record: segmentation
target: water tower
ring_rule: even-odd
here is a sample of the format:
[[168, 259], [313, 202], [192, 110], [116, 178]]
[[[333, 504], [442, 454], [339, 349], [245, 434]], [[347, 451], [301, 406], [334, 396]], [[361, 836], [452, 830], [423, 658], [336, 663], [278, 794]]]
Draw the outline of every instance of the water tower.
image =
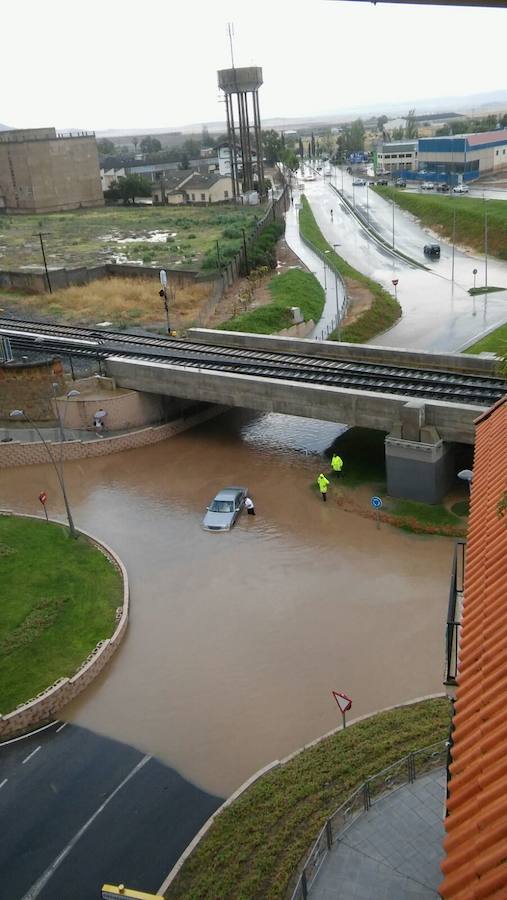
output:
[[261, 127], [258, 94], [258, 90], [263, 82], [261, 67], [233, 68], [218, 71], [218, 85], [225, 95], [229, 152], [234, 199], [243, 193], [254, 189], [254, 161], [259, 193], [263, 193], [264, 176], [262, 150]]

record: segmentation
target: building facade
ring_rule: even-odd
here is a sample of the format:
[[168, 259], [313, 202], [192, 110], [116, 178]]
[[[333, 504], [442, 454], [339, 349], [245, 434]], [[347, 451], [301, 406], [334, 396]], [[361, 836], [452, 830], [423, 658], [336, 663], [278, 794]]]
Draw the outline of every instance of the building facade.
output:
[[490, 132], [423, 139], [419, 139], [419, 171], [422, 176], [437, 181], [445, 181], [452, 184], [474, 180], [485, 174], [507, 167], [507, 128]]
[[401, 170], [408, 171], [416, 171], [418, 162], [418, 140], [412, 141], [391, 142], [380, 144], [374, 156], [375, 171], [378, 173], [396, 173]]
[[94, 134], [81, 132], [67, 135], [57, 134], [54, 128], [11, 130], [0, 132], [0, 210], [11, 213], [45, 213], [104, 205], [100, 176], [97, 146]]

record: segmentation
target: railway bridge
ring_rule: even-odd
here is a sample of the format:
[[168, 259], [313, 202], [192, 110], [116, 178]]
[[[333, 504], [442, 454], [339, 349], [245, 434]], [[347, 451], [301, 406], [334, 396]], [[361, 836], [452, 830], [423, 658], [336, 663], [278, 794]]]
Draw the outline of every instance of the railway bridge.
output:
[[0, 336], [8, 338], [15, 351], [42, 351], [101, 359], [118, 386], [170, 397], [320, 419], [385, 431], [387, 488], [390, 495], [437, 503], [443, 497], [456, 474], [453, 460], [455, 445], [474, 443], [474, 419], [504, 395], [507, 383], [496, 374], [495, 360], [461, 354], [434, 354], [363, 345], [336, 343], [194, 329], [183, 339], [0, 319]]

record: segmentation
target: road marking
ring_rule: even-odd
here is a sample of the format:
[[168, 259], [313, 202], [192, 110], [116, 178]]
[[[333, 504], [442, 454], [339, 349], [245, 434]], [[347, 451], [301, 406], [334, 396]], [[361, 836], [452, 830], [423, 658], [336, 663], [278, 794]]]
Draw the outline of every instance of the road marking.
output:
[[27, 762], [41, 749], [41, 745], [40, 745], [34, 749], [22, 762], [23, 765]]
[[29, 738], [58, 724], [58, 719], [40, 728], [28, 733], [6, 741], [0, 742], [0, 749], [10, 744]]
[[8, 782], [8, 778], [4, 778], [2, 782], [0, 784], [0, 789]]
[[69, 723], [65, 722], [63, 724], [59, 726], [56, 730], [56, 733], [58, 733], [65, 728], [68, 724]]
[[80, 839], [94, 821], [116, 795], [137, 773], [152, 757], [146, 754], [140, 761], [129, 773], [78, 831], [71, 840], [53, 862], [20, 900], [34, 900], [41, 892], [56, 870]]

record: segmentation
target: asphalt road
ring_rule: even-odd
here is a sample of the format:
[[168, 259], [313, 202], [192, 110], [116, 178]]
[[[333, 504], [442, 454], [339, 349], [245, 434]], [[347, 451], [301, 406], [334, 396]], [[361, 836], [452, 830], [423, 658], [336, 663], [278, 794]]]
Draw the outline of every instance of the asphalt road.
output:
[[0, 897], [12, 900], [89, 900], [100, 898], [102, 883], [123, 883], [128, 887], [155, 893], [182, 852], [206, 820], [223, 801], [200, 790], [154, 758], [122, 743], [105, 738], [83, 728], [58, 722], [49, 728], [25, 739], [0, 745]]
[[[457, 351], [507, 320], [507, 291], [471, 298], [467, 289], [473, 286], [473, 267], [478, 269], [477, 286], [484, 282], [484, 258], [455, 251], [455, 282], [451, 281], [452, 248], [440, 239], [441, 260], [427, 262], [422, 251], [423, 245], [435, 238], [407, 213], [395, 208], [395, 248], [428, 266], [428, 272], [395, 258], [384, 248], [378, 245], [358, 224], [351, 212], [332, 189], [327, 178], [318, 177], [315, 181], [304, 182], [304, 191], [310, 202], [319, 226], [330, 243], [336, 244], [336, 251], [352, 265], [393, 292], [392, 279], [398, 278], [398, 296], [404, 315], [396, 325], [372, 341], [376, 345], [437, 351]], [[365, 186], [352, 189], [352, 178], [345, 173], [343, 181], [345, 193], [388, 241], [392, 239], [392, 205]], [[507, 288], [507, 263], [491, 258], [488, 262], [488, 284]], [[341, 190], [341, 170], [336, 173], [336, 184]]]

